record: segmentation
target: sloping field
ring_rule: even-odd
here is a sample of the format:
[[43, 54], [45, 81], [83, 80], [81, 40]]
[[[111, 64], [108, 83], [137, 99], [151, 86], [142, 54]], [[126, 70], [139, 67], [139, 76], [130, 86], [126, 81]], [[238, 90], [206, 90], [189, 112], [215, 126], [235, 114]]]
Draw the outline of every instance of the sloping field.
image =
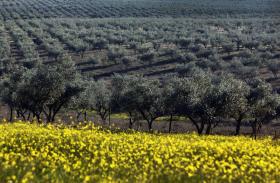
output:
[[8, 21], [0, 23], [0, 40], [4, 46], [0, 48], [1, 58], [10, 60], [27, 65], [36, 59], [48, 64], [56, 61], [63, 54], [68, 54], [76, 63], [79, 70], [84, 73], [97, 79], [110, 77], [115, 73], [129, 74], [138, 73], [152, 77], [160, 77], [184, 71], [185, 64], [192, 64], [204, 69], [209, 69], [215, 72], [229, 72], [245, 78], [249, 75], [259, 75], [278, 86], [278, 72], [280, 53], [280, 36], [278, 30], [280, 25], [278, 19], [251, 18], [247, 19], [209, 19], [175, 18], [122, 18], [88, 19], [66, 18], [68, 19], [41, 19]]
[[109, 78], [115, 73], [121, 73], [125, 74], [138, 73], [151, 77], [163, 77], [183, 70], [186, 63], [194, 63], [201, 68], [216, 71], [230, 72], [246, 78], [250, 75], [259, 75], [271, 82], [274, 86], [278, 86], [277, 68], [273, 74], [270, 69], [279, 64], [280, 53], [279, 29], [280, 2], [276, 0], [172, 0], [84, 0], [77, 1], [72, 0], [0, 0], [0, 42], [2, 46], [0, 50], [1, 65], [7, 64], [3, 60], [11, 60], [17, 63], [21, 62], [28, 66], [31, 62], [40, 60], [46, 63], [53, 63], [63, 54], [70, 55], [81, 71], [87, 75], [96, 79]]
[[15, 19], [47, 18], [71, 18], [75, 17], [92, 18], [117, 17], [256, 17], [279, 16], [279, 10], [280, 4], [278, 0], [197, 0], [136, 0], [78, 0], [80, 1], [72, 0], [29, 0], [0, 0], [0, 19], [4, 20]]

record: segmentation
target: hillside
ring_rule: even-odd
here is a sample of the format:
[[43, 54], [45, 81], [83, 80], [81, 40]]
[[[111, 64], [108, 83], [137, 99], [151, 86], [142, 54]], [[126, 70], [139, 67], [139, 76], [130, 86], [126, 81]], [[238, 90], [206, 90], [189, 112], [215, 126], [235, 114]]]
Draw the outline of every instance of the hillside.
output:
[[278, 85], [277, 73], [270, 71], [276, 59], [278, 65], [280, 45], [279, 36], [279, 14], [280, 3], [276, 0], [201, 0], [197, 1], [185, 0], [130, 0], [97, 0], [93, 1], [87, 0], [76, 1], [72, 0], [54, 0], [50, 1], [40, 0], [0, 0], [0, 55], [2, 66], [4, 61], [11, 58], [16, 62], [28, 64], [38, 58], [45, 63], [51, 63], [55, 61], [63, 54], [69, 54], [76, 63], [79, 70], [96, 79], [108, 78], [114, 73], [140, 73], [146, 76], [155, 77], [161, 77], [184, 70], [185, 64], [192, 63], [205, 69], [209, 68], [215, 71], [227, 71], [234, 73], [261, 74], [263, 78], [271, 81], [274, 85]]
[[78, 0], [80, 1], [72, 0], [11, 0], [0, 0], [0, 19], [5, 20], [23, 19], [42, 18], [88, 18], [123, 17], [202, 17], [270, 17], [275, 17], [279, 16], [279, 10], [280, 6], [278, 0], [199, 0], [122, 0]]
[[87, 19], [70, 18], [64, 19], [58, 18], [56, 19], [38, 19], [5, 21], [0, 24], [0, 42], [2, 42], [1, 52], [3, 60], [10, 58], [17, 62], [27, 64], [38, 58], [43, 62], [48, 64], [54, 62], [63, 54], [70, 55], [81, 72], [97, 79], [110, 77], [115, 73], [123, 73], [127, 74], [138, 73], [152, 77], [162, 77], [174, 73], [183, 72], [187, 65], [193, 64], [204, 69], [209, 69], [215, 72], [225, 71], [245, 77], [252, 74], [256, 75], [260, 74], [263, 78], [271, 81], [274, 85], [278, 85], [277, 70], [273, 72], [273, 64], [279, 62], [280, 54], [280, 36], [278, 31], [280, 26], [278, 19], [249, 18], [245, 19], [212, 19], [206, 20], [202, 19], [182, 18], [121, 18]]

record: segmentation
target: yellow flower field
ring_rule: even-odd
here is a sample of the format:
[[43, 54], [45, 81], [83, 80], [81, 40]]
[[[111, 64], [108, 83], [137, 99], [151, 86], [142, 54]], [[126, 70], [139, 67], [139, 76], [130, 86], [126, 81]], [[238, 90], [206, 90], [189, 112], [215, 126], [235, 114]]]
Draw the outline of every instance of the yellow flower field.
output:
[[15, 123], [13, 124], [0, 124], [0, 182], [123, 182], [280, 182], [280, 143], [268, 137], [260, 140], [253, 140], [248, 137], [200, 136], [193, 134], [180, 134], [176, 135], [158, 134], [151, 134], [136, 132], [112, 132], [98, 128], [92, 125], [76, 128], [50, 125], [46, 126], [33, 124]]

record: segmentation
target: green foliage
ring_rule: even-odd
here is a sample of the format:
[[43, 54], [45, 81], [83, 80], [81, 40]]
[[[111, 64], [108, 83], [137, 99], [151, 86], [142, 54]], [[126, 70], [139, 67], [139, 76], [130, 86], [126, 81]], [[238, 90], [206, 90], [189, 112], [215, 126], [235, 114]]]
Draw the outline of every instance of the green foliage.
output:
[[3, 102], [9, 105], [11, 109], [11, 114], [14, 109], [25, 119], [25, 115], [27, 111], [31, 112], [40, 121], [41, 113], [44, 113], [48, 122], [54, 121], [55, 117], [59, 110], [67, 104], [73, 96], [77, 95], [81, 91], [80, 80], [80, 76], [77, 72], [74, 64], [69, 57], [63, 57], [54, 65], [43, 65], [41, 64], [33, 68], [29, 69], [22, 68], [20, 67], [13, 72], [8, 74], [6, 78], [2, 79], [2, 83], [4, 89], [2, 93], [2, 98]]
[[[278, 6], [279, 7], [278, 2], [266, 0], [260, 1], [250, 0], [241, 1], [233, 0], [216, 1], [206, 0], [188, 1], [174, 0], [171, 7], [169, 1], [143, 0], [141, 1], [131, 2], [127, 0], [117, 2], [113, 1], [109, 1], [97, 0], [93, 2], [85, 0], [82, 0], [78, 2], [69, 0], [59, 1], [54, 3], [52, 2], [45, 2], [34, 0], [28, 0], [24, 1], [16, 0], [11, 3], [9, 0], [2, 0], [0, 6], [0, 11], [1, 13], [0, 20], [23, 19], [46, 18], [63, 18], [67, 17], [86, 18], [130, 17], [203, 17], [208, 18], [234, 17], [232, 18], [241, 17], [271, 17], [279, 16]], [[241, 23], [236, 25], [242, 25]]]

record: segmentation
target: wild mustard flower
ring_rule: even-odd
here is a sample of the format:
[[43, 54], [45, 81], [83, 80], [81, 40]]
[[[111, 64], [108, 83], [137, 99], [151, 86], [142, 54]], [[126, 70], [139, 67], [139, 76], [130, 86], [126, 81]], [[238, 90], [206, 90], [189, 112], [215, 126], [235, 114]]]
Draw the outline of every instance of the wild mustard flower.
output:
[[62, 125], [41, 125], [18, 122], [11, 124], [4, 123], [0, 125], [0, 182], [163, 182], [276, 182], [280, 182], [280, 141], [274, 141], [269, 137], [258, 140], [252, 140], [248, 137], [200, 136], [193, 134], [177, 134], [171, 135], [134, 132], [130, 133], [120, 132], [116, 133], [97, 127], [92, 124], [75, 128], [69, 128]]

